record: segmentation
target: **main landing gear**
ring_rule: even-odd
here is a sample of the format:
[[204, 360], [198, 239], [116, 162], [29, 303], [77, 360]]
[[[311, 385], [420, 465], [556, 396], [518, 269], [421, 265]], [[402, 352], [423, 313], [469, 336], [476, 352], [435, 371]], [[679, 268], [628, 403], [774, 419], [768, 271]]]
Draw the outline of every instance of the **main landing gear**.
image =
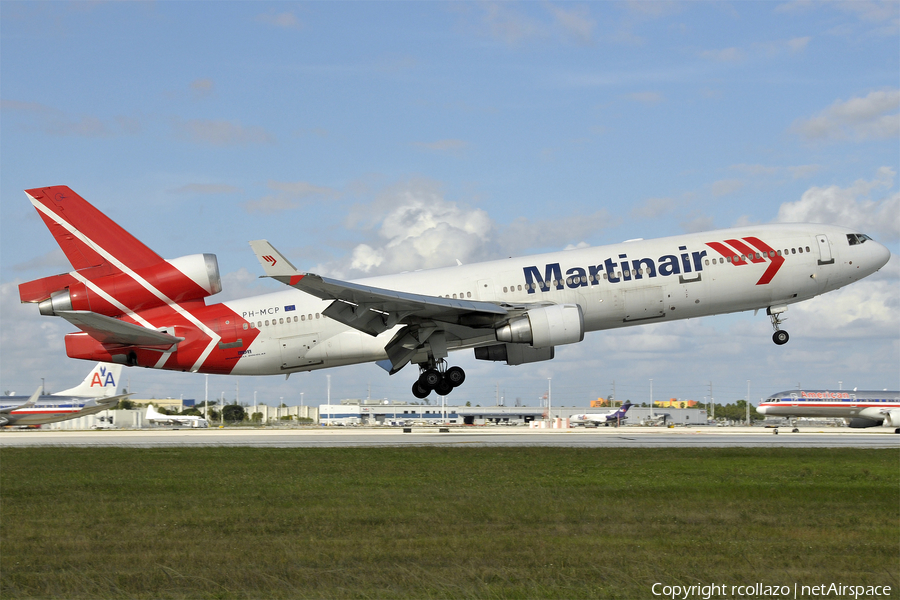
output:
[[463, 369], [457, 366], [447, 368], [445, 360], [441, 360], [428, 363], [420, 363], [420, 376], [412, 387], [412, 393], [416, 398], [423, 399], [433, 391], [442, 396], [446, 396], [456, 387], [462, 384], [466, 377]]
[[788, 309], [785, 305], [781, 307], [770, 307], [767, 309], [767, 313], [770, 317], [771, 322], [774, 329], [775, 330], [772, 338], [775, 344], [780, 345], [786, 344], [789, 340], [789, 332], [779, 329], [784, 320], [780, 315]]

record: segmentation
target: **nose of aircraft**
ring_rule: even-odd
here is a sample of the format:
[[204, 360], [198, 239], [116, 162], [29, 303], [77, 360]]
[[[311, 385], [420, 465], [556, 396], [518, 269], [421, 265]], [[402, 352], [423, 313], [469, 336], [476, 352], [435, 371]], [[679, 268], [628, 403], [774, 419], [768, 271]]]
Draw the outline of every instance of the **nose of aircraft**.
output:
[[883, 267], [890, 260], [891, 254], [890, 250], [882, 244], [875, 242], [872, 255], [873, 270], [877, 270]]
[[767, 407], [762, 405], [756, 408], [757, 413], [765, 415], [766, 413]]

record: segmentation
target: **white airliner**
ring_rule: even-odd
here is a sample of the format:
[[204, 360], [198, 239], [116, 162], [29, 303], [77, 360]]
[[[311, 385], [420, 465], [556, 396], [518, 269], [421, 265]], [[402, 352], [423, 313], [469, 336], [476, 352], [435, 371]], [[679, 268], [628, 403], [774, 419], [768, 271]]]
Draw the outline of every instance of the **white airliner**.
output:
[[842, 418], [851, 428], [864, 428], [880, 426], [895, 428], [895, 433], [900, 433], [900, 391], [793, 390], [780, 392], [769, 397], [757, 407], [757, 412], [767, 416], [835, 418]]
[[207, 428], [209, 425], [207, 420], [199, 416], [179, 415], [169, 415], [160, 413], [154, 408], [152, 404], [147, 405], [146, 418], [151, 423], [162, 425], [177, 425], [195, 428]]
[[122, 365], [98, 363], [78, 386], [48, 395], [43, 395], [41, 386], [30, 397], [20, 396], [0, 396], [0, 425], [11, 425], [15, 426], [34, 425], [56, 422], [93, 414], [112, 407], [129, 394], [117, 395]]
[[625, 420], [628, 409], [632, 407], [631, 401], [627, 401], [619, 408], [603, 413], [592, 413], [573, 415], [572, 421], [607, 425], [619, 423]]
[[858, 281], [885, 266], [891, 255], [885, 247], [853, 229], [819, 224], [775, 224], [688, 234], [358, 280], [348, 282], [299, 271], [265, 240], [250, 242], [266, 274], [285, 284], [286, 290], [207, 306], [205, 298], [222, 290], [215, 256], [207, 253], [165, 260], [66, 186], [26, 190], [29, 197], [75, 270], [19, 285], [20, 301], [38, 303], [41, 314], [60, 316], [82, 331], [65, 336], [68, 357], [171, 370], [238, 375], [285, 374], [375, 361], [392, 375], [411, 363], [418, 366], [411, 392], [421, 399], [433, 391], [444, 396], [464, 381], [464, 371], [445, 362], [451, 351], [473, 349], [476, 358], [516, 365], [552, 359], [557, 347], [582, 341], [586, 332], [735, 312], [765, 310], [772, 322], [776, 345], [788, 342], [788, 333], [780, 327], [788, 306]]

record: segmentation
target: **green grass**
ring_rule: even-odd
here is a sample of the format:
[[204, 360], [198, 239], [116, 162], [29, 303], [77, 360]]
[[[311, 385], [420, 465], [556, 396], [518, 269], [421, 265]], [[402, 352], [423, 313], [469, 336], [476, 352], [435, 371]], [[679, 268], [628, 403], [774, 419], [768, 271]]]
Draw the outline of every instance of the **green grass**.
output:
[[269, 449], [237, 448], [169, 449], [4, 449], [0, 455], [0, 598], [25, 598], [650, 598], [653, 582], [687, 585], [699, 583], [805, 585], [836, 582], [858, 585], [891, 585], [894, 599], [900, 589], [900, 456], [896, 450], [823, 449], [618, 449], [484, 448]]

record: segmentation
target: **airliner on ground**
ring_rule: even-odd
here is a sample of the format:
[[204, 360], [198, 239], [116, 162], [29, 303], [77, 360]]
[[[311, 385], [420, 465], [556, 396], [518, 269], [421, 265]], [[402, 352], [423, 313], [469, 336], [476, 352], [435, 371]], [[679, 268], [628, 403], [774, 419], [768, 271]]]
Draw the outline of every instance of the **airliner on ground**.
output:
[[209, 425], [207, 419], [202, 417], [185, 415], [169, 415], [160, 413], [156, 411], [152, 404], [147, 405], [146, 418], [149, 422], [156, 424], [169, 425], [178, 425], [196, 428], [207, 428]]
[[767, 416], [841, 418], [852, 428], [865, 428], [881, 425], [895, 428], [895, 433], [900, 433], [900, 392], [894, 391], [793, 390], [776, 393], [757, 406], [757, 412]]
[[40, 387], [31, 397], [19, 396], [0, 396], [0, 425], [35, 425], [62, 421], [95, 413], [112, 407], [129, 395], [117, 395], [122, 365], [98, 363], [78, 386], [48, 395], [43, 395]]
[[620, 408], [603, 413], [593, 413], [573, 415], [571, 420], [575, 421], [606, 425], [619, 423], [627, 418], [626, 414], [628, 410], [633, 404], [629, 401], [625, 401]]
[[466, 378], [463, 369], [445, 363], [451, 351], [474, 348], [475, 358], [516, 365], [552, 359], [557, 346], [581, 342], [586, 332], [734, 312], [765, 310], [771, 320], [777, 345], [789, 341], [781, 326], [787, 306], [853, 283], [877, 271], [889, 261], [890, 251], [864, 234], [844, 227], [815, 224], [775, 224], [696, 233], [378, 277], [348, 282], [299, 271], [264, 239], [251, 243], [266, 274], [285, 284], [285, 291], [209, 305], [204, 300], [222, 289], [215, 255], [200, 254], [165, 260], [64, 185], [25, 191], [75, 270], [19, 285], [20, 301], [38, 303], [41, 314], [60, 316], [82, 331], [64, 337], [68, 357], [171, 370], [238, 375], [284, 374], [375, 361], [392, 375], [411, 363], [419, 366], [412, 388], [414, 396], [447, 395]]

